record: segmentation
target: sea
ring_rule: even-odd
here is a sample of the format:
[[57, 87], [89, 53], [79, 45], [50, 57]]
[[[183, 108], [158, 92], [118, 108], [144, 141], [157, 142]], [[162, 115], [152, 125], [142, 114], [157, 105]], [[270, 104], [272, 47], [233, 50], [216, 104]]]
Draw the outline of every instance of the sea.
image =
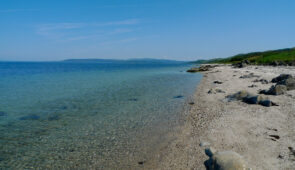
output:
[[106, 60], [91, 61], [83, 60], [70, 60], [61, 62], [0, 62], [0, 169], [140, 169], [153, 158], [157, 155], [160, 149], [175, 138], [168, 134], [176, 130], [180, 125], [187, 102], [191, 100], [193, 94], [202, 76], [198, 74], [192, 74], [185, 71], [193, 65], [185, 62], [128, 60], [124, 61]]

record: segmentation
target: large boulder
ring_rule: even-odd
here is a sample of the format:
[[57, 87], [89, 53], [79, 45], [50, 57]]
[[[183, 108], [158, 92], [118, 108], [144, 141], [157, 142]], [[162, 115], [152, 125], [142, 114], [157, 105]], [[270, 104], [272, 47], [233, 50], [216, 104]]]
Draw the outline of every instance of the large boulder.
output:
[[248, 96], [252, 96], [253, 95], [248, 92], [249, 91], [244, 90], [242, 90], [238, 92], [233, 95], [230, 96], [232, 99], [241, 100]]
[[260, 91], [260, 94], [275, 95], [281, 95], [286, 93], [287, 89], [288, 88], [284, 85], [280, 85], [279, 84], [271, 86], [269, 90], [264, 90]]
[[287, 88], [287, 90], [295, 90], [295, 78], [291, 77], [293, 78], [288, 78], [277, 83], [279, 85], [285, 85]]
[[205, 161], [205, 165], [207, 170], [249, 170], [252, 168], [247, 168], [246, 164], [243, 158], [238, 153], [231, 151], [215, 152], [213, 149], [209, 148], [210, 149], [206, 148], [205, 151], [206, 155], [209, 156], [209, 160]]
[[278, 104], [276, 104], [270, 100], [267, 96], [263, 95], [254, 95], [244, 90], [242, 90], [232, 95], [228, 96], [231, 100], [240, 100], [248, 104], [257, 104], [268, 107], [272, 106], [276, 106]]
[[279, 76], [272, 79], [271, 82], [273, 83], [277, 83], [283, 80], [290, 79], [288, 78], [293, 78], [293, 76], [289, 74], [283, 74], [279, 75]]

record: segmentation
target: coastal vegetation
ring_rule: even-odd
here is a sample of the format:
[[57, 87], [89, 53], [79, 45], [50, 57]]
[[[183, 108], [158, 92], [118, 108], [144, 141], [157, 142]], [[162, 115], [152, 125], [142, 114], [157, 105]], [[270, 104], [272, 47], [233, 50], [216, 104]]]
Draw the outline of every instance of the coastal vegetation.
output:
[[234, 64], [242, 62], [246, 60], [250, 62], [251, 64], [262, 65], [275, 65], [273, 64], [280, 65], [294, 65], [295, 63], [295, 48], [288, 48], [284, 49], [274, 50], [259, 52], [253, 52], [245, 54], [239, 54], [231, 57], [225, 58], [219, 58], [207, 60], [198, 60], [193, 63], [200, 64], [207, 64], [211, 63], [224, 64]]

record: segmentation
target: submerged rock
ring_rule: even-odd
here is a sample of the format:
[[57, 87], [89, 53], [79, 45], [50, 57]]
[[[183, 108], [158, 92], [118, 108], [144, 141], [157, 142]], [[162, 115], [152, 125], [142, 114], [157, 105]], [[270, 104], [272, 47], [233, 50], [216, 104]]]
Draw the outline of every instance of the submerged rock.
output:
[[182, 98], [185, 96], [179, 95], [177, 96], [172, 97], [175, 99]]
[[32, 115], [24, 116], [18, 119], [23, 120], [36, 120], [40, 119], [40, 116], [34, 114]]
[[7, 113], [3, 111], [0, 111], [0, 116], [7, 116]]
[[247, 168], [244, 159], [238, 153], [231, 151], [216, 152], [211, 148], [208, 149], [208, 148], [204, 150], [206, 154], [209, 158], [209, 160], [205, 161], [205, 165], [207, 170], [249, 170], [252, 168]]

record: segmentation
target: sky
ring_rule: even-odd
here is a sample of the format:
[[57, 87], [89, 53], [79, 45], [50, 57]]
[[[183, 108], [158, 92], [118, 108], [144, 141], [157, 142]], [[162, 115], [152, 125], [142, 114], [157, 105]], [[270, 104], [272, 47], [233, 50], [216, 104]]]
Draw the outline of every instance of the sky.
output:
[[241, 53], [295, 47], [295, 0], [289, 0], [158, 0], [38, 0], [0, 0], [0, 61], [57, 61], [66, 59], [91, 58], [116, 59], [143, 58], [152, 58], [182, 60], [193, 60], [226, 57]]

